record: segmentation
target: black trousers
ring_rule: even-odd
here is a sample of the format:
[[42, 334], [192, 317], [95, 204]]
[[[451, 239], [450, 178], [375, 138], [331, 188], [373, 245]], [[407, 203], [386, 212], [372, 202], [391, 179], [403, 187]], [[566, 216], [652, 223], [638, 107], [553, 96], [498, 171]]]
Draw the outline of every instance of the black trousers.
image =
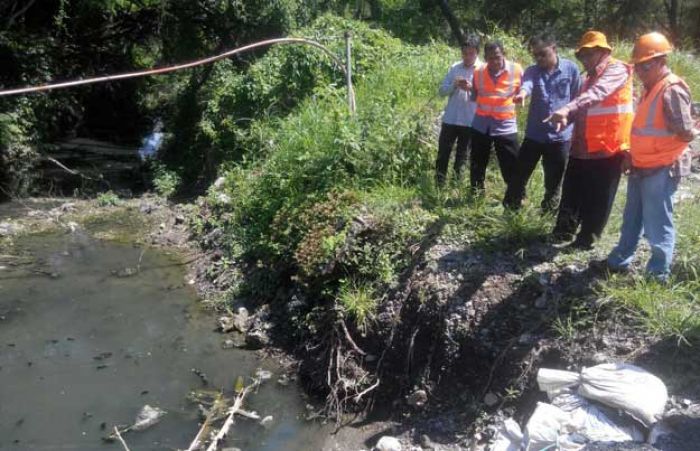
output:
[[526, 185], [541, 158], [544, 172], [544, 179], [545, 193], [540, 207], [546, 211], [554, 211], [558, 205], [561, 189], [562, 181], [567, 163], [571, 145], [570, 141], [543, 143], [525, 138], [520, 148], [517, 161], [517, 175], [514, 181], [508, 188], [505, 199], [506, 205], [512, 208], [519, 208], [526, 193]]
[[442, 123], [438, 144], [438, 154], [436, 164], [436, 180], [439, 185], [443, 185], [446, 179], [452, 149], [456, 141], [454, 168], [455, 178], [460, 179], [467, 159], [471, 137], [471, 127]]
[[576, 238], [576, 243], [585, 246], [590, 246], [600, 237], [608, 221], [620, 180], [624, 156], [621, 152], [616, 155], [602, 159], [580, 159], [570, 158], [563, 181], [562, 198], [556, 224], [554, 234], [563, 238], [570, 238], [580, 229]]
[[516, 175], [518, 147], [517, 140], [517, 133], [499, 136], [490, 136], [472, 129], [472, 147], [470, 157], [470, 182], [473, 189], [484, 190], [484, 186], [486, 171], [491, 153], [492, 146], [495, 147], [496, 154], [502, 177], [508, 186], [513, 182]]

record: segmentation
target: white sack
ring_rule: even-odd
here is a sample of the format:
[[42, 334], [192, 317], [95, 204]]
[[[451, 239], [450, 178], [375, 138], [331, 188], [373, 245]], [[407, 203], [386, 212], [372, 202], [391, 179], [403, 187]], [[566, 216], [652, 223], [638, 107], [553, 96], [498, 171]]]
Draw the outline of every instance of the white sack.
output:
[[644, 432], [640, 428], [633, 425], [627, 426], [618, 425], [602, 410], [582, 397], [576, 394], [565, 394], [557, 397], [552, 401], [553, 405], [568, 413], [570, 417], [569, 425], [572, 427], [574, 432], [591, 442], [624, 442], [628, 441], [643, 442], [645, 438]]
[[538, 403], [536, 408], [526, 425], [523, 443], [525, 451], [540, 451], [546, 449], [552, 449], [558, 444], [558, 449], [562, 451], [576, 451], [581, 449], [586, 445], [582, 443], [572, 443], [569, 439], [569, 424], [571, 420], [570, 415], [557, 407], [549, 404], [542, 403]]
[[658, 378], [652, 374], [638, 367], [627, 364], [603, 364], [588, 368], [584, 368], [580, 375], [572, 372], [547, 369], [540, 369], [537, 378], [540, 389], [547, 392], [550, 399], [565, 392], [571, 387], [578, 385], [578, 394], [586, 398], [600, 402], [611, 407], [621, 409], [646, 425], [650, 426], [660, 419], [663, 414], [668, 395], [665, 384]]
[[638, 367], [627, 364], [603, 364], [582, 370], [581, 377], [582, 382], [579, 387], [578, 393], [586, 398], [598, 401], [608, 406], [621, 409], [646, 425], [650, 426], [657, 422], [663, 415], [668, 396], [665, 384], [658, 378], [652, 374]]
[[523, 438], [523, 434], [519, 425], [512, 418], [508, 418], [500, 425], [493, 444], [490, 448], [491, 451], [520, 451]]

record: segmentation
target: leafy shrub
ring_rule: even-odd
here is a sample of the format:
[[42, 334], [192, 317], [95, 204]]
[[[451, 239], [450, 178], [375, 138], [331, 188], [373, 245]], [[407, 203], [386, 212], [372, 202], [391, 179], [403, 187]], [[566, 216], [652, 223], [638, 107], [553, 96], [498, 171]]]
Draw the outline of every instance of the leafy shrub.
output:
[[96, 201], [97, 201], [97, 205], [101, 207], [114, 206], [118, 205], [120, 202], [119, 196], [110, 190], [106, 192], [98, 194]]
[[176, 171], [168, 169], [167, 167], [161, 164], [154, 163], [153, 174], [153, 182], [156, 192], [163, 197], [168, 198], [175, 194], [181, 183], [181, 179], [179, 175]]

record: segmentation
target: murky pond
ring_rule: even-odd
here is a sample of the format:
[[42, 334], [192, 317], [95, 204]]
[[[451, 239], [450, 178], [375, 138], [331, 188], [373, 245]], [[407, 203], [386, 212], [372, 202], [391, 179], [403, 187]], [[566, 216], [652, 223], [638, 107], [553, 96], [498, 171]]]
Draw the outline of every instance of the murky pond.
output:
[[[96, 240], [83, 232], [21, 239], [13, 253], [27, 256], [26, 264], [0, 265], [0, 449], [64, 449], [81, 450], [122, 449], [118, 443], [104, 443], [101, 439], [114, 424], [130, 424], [141, 407], [148, 404], [168, 411], [161, 422], [146, 431], [129, 433], [124, 436], [132, 450], [186, 449], [197, 432], [199, 415], [197, 406], [186, 399], [189, 392], [202, 387], [202, 379], [191, 370], [195, 368], [206, 374], [212, 388], [224, 388], [229, 394], [238, 375], [252, 375], [259, 366], [279, 375], [280, 369], [271, 361], [261, 361], [249, 351], [221, 349], [222, 336], [212, 332], [214, 323], [211, 316], [198, 308], [193, 290], [183, 282], [184, 267], [178, 259], [155, 250]], [[238, 419], [227, 444], [246, 450], [319, 450], [327, 430], [304, 420], [305, 402], [295, 384], [285, 387], [276, 383], [274, 377], [246, 400], [246, 408], [275, 418], [270, 428], [264, 428], [251, 419]], [[126, 267], [139, 270], [128, 277], [118, 277]]]

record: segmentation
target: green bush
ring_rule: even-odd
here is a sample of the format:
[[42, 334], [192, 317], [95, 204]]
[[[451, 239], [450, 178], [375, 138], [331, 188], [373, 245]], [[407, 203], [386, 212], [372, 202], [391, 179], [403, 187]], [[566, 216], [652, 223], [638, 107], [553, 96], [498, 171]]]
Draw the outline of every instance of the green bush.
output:
[[167, 167], [161, 164], [155, 163], [153, 170], [153, 182], [156, 192], [163, 197], [168, 198], [175, 194], [179, 187], [180, 187], [181, 181], [180, 175], [176, 171], [168, 169]]

